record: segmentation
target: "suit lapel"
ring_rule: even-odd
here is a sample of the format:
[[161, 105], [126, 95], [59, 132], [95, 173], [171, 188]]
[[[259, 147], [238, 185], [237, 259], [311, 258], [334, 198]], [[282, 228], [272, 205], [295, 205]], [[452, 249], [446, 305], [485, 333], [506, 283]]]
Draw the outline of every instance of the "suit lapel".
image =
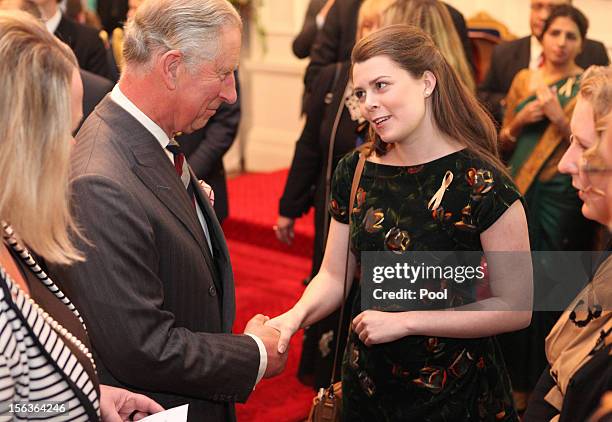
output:
[[516, 52], [515, 61], [520, 70], [521, 69], [529, 67], [530, 57], [531, 51], [530, 53], [531, 39], [529, 36], [522, 39], [520, 44], [520, 48]]
[[[223, 320], [224, 330], [229, 331], [233, 322], [234, 308], [234, 302], [233, 279], [229, 262], [229, 256], [221, 229], [208, 200], [203, 194], [196, 180], [194, 190], [202, 207], [202, 211], [207, 218], [212, 245], [215, 250], [215, 258], [219, 264], [220, 280], [216, 280], [217, 273], [203, 230], [186, 189], [178, 176], [168, 157], [154, 136], [132, 116], [111, 100], [109, 94], [97, 107], [96, 112], [112, 127], [119, 128], [121, 143], [118, 147], [129, 149], [134, 156], [133, 172], [157, 198], [187, 229], [199, 246], [214, 281], [223, 292]], [[192, 171], [192, 183], [195, 177]]]
[[213, 208], [206, 194], [201, 187], [194, 172], [190, 166], [191, 180], [195, 187], [195, 192], [196, 198], [206, 219], [211, 242], [214, 253], [214, 260], [217, 265], [220, 287], [222, 291], [222, 296], [223, 304], [222, 309], [223, 315], [223, 328], [224, 332], [231, 332], [235, 315], [235, 297], [233, 273], [228, 249], [222, 229], [217, 219]]
[[65, 43], [73, 47], [74, 41], [75, 35], [76, 35], [72, 29], [71, 25], [66, 20], [65, 16], [62, 14], [60, 21], [55, 31], [54, 30], [54, 35], [56, 36]]
[[[158, 199], [185, 227], [190, 233], [204, 254], [208, 253], [208, 245], [187, 192], [168, 157], [155, 137], [131, 115], [110, 99], [110, 94], [98, 106], [99, 115], [105, 119], [111, 127], [117, 127], [120, 132], [121, 144], [118, 148], [127, 148], [133, 155], [134, 159], [132, 169], [136, 175], [142, 182]], [[209, 258], [207, 262], [212, 275], [214, 273]]]
[[152, 135], [150, 143], [136, 145], [131, 148], [137, 163], [133, 169], [137, 176], [148, 188], [181, 222], [191, 234], [202, 250], [210, 270], [214, 273], [210, 260], [208, 246], [202, 229], [198, 221], [188, 194], [181, 181], [177, 176], [169, 160]]

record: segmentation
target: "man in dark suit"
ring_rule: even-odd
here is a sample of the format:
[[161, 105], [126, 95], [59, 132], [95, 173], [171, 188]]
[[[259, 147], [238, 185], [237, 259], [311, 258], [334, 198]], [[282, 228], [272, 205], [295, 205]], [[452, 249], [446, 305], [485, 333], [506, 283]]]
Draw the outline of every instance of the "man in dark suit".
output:
[[189, 133], [202, 128], [222, 104], [236, 102], [234, 74], [240, 56], [241, 22], [236, 10], [225, 0], [148, 0], [146, 8], [139, 8], [125, 33], [125, 68], [119, 83], [88, 118], [79, 132], [72, 159], [72, 188], [75, 216], [84, 236], [76, 242], [87, 260], [72, 266], [50, 269], [84, 317], [93, 346], [100, 378], [106, 385], [127, 385], [155, 399], [166, 408], [189, 403], [189, 421], [231, 421], [235, 419], [234, 402], [245, 402], [260, 377], [275, 375], [283, 369], [287, 356], [277, 352], [278, 331], [264, 324], [267, 318], [258, 314], [248, 324], [243, 335], [232, 334], [235, 306], [232, 268], [223, 233], [209, 202], [172, 137], [177, 132]]
[[[541, 59], [541, 46], [539, 40], [542, 34], [544, 23], [550, 14], [551, 9], [555, 4], [572, 3], [568, 0], [531, 0], [530, 25], [532, 35], [496, 46], [492, 54], [490, 67], [485, 79], [479, 89], [479, 97], [499, 123], [503, 120], [502, 107], [502, 101], [508, 92], [515, 75], [522, 69], [530, 67], [534, 68], [540, 65]], [[576, 64], [585, 69], [591, 65], [609, 65], [609, 59], [604, 45], [598, 41], [586, 39], [583, 44], [582, 52], [576, 58]]]
[[212, 189], [214, 193], [214, 209], [218, 220], [221, 224], [229, 215], [229, 210], [227, 186], [223, 157], [232, 145], [236, 137], [241, 117], [241, 107], [239, 91], [238, 72], [235, 73], [236, 82], [237, 100], [232, 104], [225, 103], [221, 106], [204, 127], [191, 133], [178, 136], [176, 138], [197, 178], [206, 182]]
[[88, 26], [73, 21], [62, 14], [58, 4], [58, 0], [34, 0], [38, 7], [48, 29], [64, 42], [70, 46], [78, 60], [79, 66], [81, 68], [106, 78], [110, 78], [110, 66], [108, 62], [106, 50], [97, 30]]

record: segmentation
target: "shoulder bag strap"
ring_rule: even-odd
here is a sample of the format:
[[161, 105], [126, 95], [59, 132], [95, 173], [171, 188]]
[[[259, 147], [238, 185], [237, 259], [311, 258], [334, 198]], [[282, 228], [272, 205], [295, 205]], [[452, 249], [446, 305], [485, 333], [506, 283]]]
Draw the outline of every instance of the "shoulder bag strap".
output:
[[351, 241], [350, 236], [350, 229], [352, 218], [352, 213], [355, 198], [367, 156], [364, 150], [359, 155], [359, 160], [356, 167], [352, 183], [348, 209], [349, 223], [348, 238], [345, 265], [342, 302], [337, 329], [336, 343], [329, 392], [333, 397], [333, 385], [336, 374], [336, 367], [340, 350], [340, 337], [346, 304], [347, 288], [348, 283], [352, 280], [353, 274], [348, 274], [348, 267]]

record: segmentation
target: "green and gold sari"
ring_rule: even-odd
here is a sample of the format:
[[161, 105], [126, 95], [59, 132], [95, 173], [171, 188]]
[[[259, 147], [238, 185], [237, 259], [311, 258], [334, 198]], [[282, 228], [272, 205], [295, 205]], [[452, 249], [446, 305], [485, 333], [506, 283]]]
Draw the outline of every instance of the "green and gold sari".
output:
[[[528, 207], [528, 222], [532, 250], [568, 250], [583, 249], [589, 242], [585, 235], [585, 220], [581, 213], [581, 203], [571, 183], [571, 177], [558, 171], [557, 166], [569, 144], [559, 129], [546, 118], [538, 122], [525, 126], [517, 140], [516, 147], [509, 161], [510, 169], [519, 190], [524, 196]], [[529, 87], [530, 70], [525, 70], [519, 73], [507, 98], [507, 118], [512, 118], [526, 106], [536, 99], [535, 93]], [[548, 85], [556, 88], [556, 95], [569, 121], [573, 112], [580, 86], [580, 75], [565, 78]]]

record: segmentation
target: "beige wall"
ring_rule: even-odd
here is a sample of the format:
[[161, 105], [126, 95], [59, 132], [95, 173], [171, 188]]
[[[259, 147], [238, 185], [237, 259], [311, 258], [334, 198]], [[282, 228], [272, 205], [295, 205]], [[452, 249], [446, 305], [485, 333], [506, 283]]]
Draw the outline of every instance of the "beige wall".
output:
[[240, 72], [242, 92], [242, 119], [239, 138], [225, 158], [226, 167], [231, 171], [239, 168], [241, 152], [247, 171], [265, 171], [289, 167], [293, 153], [294, 145], [302, 129], [303, 121], [300, 116], [303, 74], [308, 60], [299, 60], [293, 56], [291, 49], [292, 40], [301, 27], [308, 0], [262, 0], [262, 5], [259, 10], [259, 22], [266, 31], [265, 44], [266, 52], [263, 51], [261, 39], [252, 24], [248, 36], [247, 45], [244, 46]]
[[[308, 0], [262, 0], [262, 5], [259, 10], [260, 23], [267, 31], [266, 39], [267, 51], [263, 53], [261, 41], [251, 27], [243, 55], [240, 72], [242, 85], [243, 118], [239, 138], [225, 160], [229, 169], [238, 169], [241, 155], [244, 159], [247, 170], [260, 171], [280, 169], [290, 165], [295, 143], [302, 129], [303, 121], [300, 117], [300, 106], [303, 74], [307, 61], [295, 59], [290, 49], [292, 40], [301, 27]], [[528, 17], [530, 0], [445, 0], [460, 10], [466, 18], [482, 10], [503, 22], [518, 36], [529, 35]], [[612, 47], [612, 0], [574, 0], [574, 5], [582, 10], [590, 19], [589, 37], [603, 41], [608, 47]]]

